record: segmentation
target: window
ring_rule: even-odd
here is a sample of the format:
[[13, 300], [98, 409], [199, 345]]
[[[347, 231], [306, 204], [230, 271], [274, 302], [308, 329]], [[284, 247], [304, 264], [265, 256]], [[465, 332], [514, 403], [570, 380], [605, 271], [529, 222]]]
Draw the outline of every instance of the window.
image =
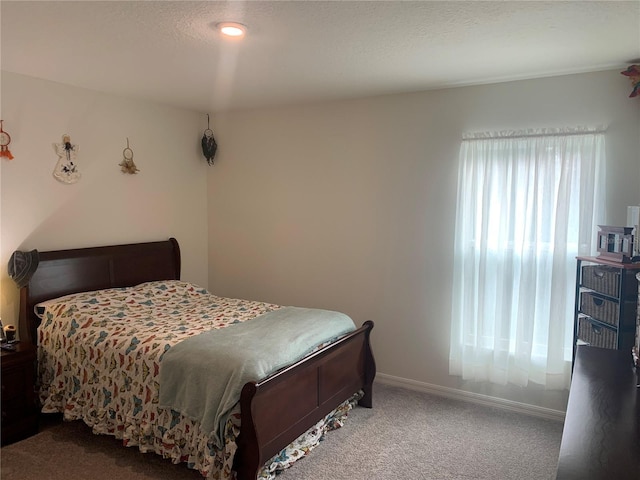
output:
[[604, 178], [600, 170], [604, 162], [604, 134], [602, 130], [565, 129], [466, 135], [460, 148], [456, 226], [450, 362], [450, 373], [471, 380], [526, 386], [529, 381], [552, 388], [569, 388], [571, 370], [576, 256], [593, 253], [598, 224], [602, 223]]

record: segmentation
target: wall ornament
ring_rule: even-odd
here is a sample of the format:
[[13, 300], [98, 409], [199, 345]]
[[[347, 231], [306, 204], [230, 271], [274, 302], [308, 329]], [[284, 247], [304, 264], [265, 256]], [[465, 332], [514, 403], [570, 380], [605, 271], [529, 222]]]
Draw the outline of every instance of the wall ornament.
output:
[[77, 155], [79, 146], [71, 143], [70, 136], [66, 133], [62, 138], [62, 143], [53, 144], [54, 149], [59, 158], [54, 169], [53, 176], [59, 181], [66, 184], [71, 184], [75, 183], [80, 179], [81, 175], [77, 168]]

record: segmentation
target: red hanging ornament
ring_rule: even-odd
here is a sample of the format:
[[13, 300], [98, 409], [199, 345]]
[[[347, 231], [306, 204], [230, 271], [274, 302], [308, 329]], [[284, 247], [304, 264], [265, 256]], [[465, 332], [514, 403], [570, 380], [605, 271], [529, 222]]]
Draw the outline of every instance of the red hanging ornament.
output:
[[9, 134], [3, 130], [2, 126], [3, 120], [0, 120], [0, 157], [5, 157], [10, 160], [14, 158], [10, 151], [8, 147], [11, 141], [11, 138]]
[[633, 86], [633, 89], [629, 97], [635, 97], [640, 95], [640, 65], [631, 65], [624, 71], [620, 73], [630, 78]]

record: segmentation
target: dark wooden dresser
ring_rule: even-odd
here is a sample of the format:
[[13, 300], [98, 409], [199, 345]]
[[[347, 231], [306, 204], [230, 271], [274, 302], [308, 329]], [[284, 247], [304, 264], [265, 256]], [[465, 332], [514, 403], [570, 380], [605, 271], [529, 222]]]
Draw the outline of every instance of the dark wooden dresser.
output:
[[636, 388], [640, 381], [633, 366], [631, 352], [580, 345], [577, 349], [561, 445], [556, 480], [565, 480], [630, 479], [640, 480], [640, 388]]

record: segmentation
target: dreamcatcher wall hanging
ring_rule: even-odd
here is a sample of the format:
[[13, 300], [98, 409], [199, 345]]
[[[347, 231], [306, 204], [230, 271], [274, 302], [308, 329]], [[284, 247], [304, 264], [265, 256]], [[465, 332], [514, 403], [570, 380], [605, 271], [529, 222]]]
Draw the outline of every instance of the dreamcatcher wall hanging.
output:
[[207, 129], [205, 130], [201, 141], [203, 153], [209, 165], [214, 165], [214, 159], [217, 149], [217, 144], [214, 138], [213, 132], [210, 128], [209, 123], [209, 116], [207, 113]]
[[136, 174], [139, 170], [135, 164], [133, 160], [133, 152], [129, 145], [129, 140], [127, 137], [127, 147], [123, 151], [123, 160], [119, 165], [123, 173]]
[[72, 144], [69, 135], [65, 134], [62, 138], [62, 143], [52, 144], [59, 158], [54, 169], [53, 176], [62, 183], [69, 184], [75, 183], [80, 179], [81, 175], [77, 168], [77, 153], [80, 146]]
[[3, 120], [0, 120], [0, 157], [4, 157], [10, 160], [14, 158], [10, 151], [8, 147], [11, 141], [11, 138], [9, 134], [3, 130]]

